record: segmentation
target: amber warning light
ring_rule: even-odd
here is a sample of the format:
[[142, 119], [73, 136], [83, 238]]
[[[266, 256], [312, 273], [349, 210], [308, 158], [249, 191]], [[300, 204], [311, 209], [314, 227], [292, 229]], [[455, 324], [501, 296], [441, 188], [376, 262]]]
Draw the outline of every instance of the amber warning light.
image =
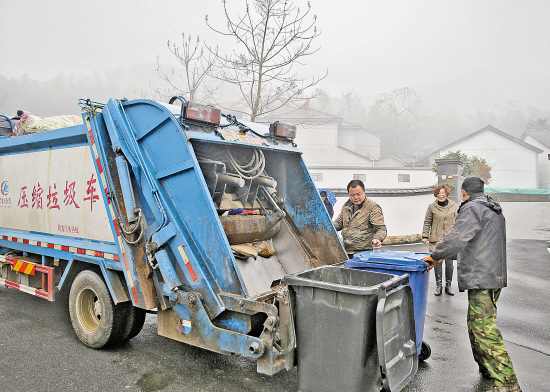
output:
[[193, 120], [219, 125], [221, 117], [221, 111], [218, 109], [211, 107], [212, 106], [201, 105], [190, 102], [187, 107], [186, 118]]
[[270, 135], [278, 137], [281, 137], [293, 139], [296, 137], [296, 126], [289, 125], [281, 123], [277, 121], [270, 125]]

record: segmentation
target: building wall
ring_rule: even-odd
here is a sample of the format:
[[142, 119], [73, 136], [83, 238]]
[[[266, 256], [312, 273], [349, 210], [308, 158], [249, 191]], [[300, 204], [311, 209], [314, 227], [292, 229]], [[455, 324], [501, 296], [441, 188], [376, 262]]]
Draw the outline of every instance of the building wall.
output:
[[358, 168], [330, 168], [322, 166], [307, 166], [318, 188], [337, 189], [345, 189], [349, 182], [356, 177], [364, 182], [366, 188], [414, 188], [430, 186], [437, 184], [437, 175], [429, 168], [411, 168], [407, 167], [397, 168], [370, 168], [364, 167]]
[[303, 154], [303, 159], [307, 166], [332, 166], [336, 167], [338, 166], [342, 167], [353, 165], [367, 166], [371, 167], [373, 166], [373, 162], [367, 158], [341, 148], [334, 146], [326, 146], [320, 145], [316, 146], [312, 145], [307, 145], [305, 146], [298, 146]]
[[489, 130], [468, 138], [459, 144], [455, 144], [449, 149], [440, 151], [440, 156], [443, 156], [450, 151], [455, 151], [459, 150], [468, 155], [474, 155], [485, 159], [492, 168], [491, 172], [492, 178], [490, 182], [490, 187], [519, 188], [538, 188], [537, 167], [537, 153], [511, 140], [501, 136]]
[[538, 188], [542, 189], [546, 188], [550, 188], [550, 148], [549, 148], [535, 139], [528, 135], [524, 140], [524, 141], [530, 144], [543, 150], [543, 153], [538, 154], [537, 164], [538, 168]]
[[[360, 165], [373, 166], [372, 160], [380, 157], [380, 140], [378, 136], [359, 129], [355, 129], [351, 132], [347, 129], [343, 129], [339, 128], [341, 120], [332, 120], [327, 122], [319, 121], [319, 124], [305, 124], [297, 125], [297, 136], [295, 141], [299, 148], [303, 153], [304, 162], [308, 165], [324, 165], [339, 166]], [[357, 137], [360, 132], [363, 136], [361, 138]], [[356, 139], [364, 139], [360, 143]]]
[[364, 130], [359, 128], [340, 128], [338, 132], [338, 146], [342, 147], [368, 157], [371, 159], [378, 159], [380, 156], [380, 137]]
[[338, 132], [339, 121], [329, 121], [331, 122], [321, 123], [314, 125], [297, 125], [297, 135], [295, 141], [298, 147], [303, 152], [303, 158], [306, 165], [328, 165], [335, 166], [358, 165], [368, 165], [372, 166], [372, 160], [351, 151], [338, 147]]
[[337, 138], [339, 122], [333, 121], [324, 123], [307, 125], [301, 124], [297, 126], [297, 132], [295, 142], [299, 148], [303, 146], [312, 146], [310, 145], [320, 146], [324, 145], [329, 146], [337, 146]]
[[[428, 205], [435, 200], [433, 194], [427, 194], [414, 196], [372, 197], [369, 198], [379, 204], [384, 215], [384, 220], [387, 227], [387, 236], [395, 236], [417, 234], [421, 234], [425, 215]], [[334, 220], [338, 217], [344, 204], [349, 199], [345, 197], [337, 197], [337, 203], [333, 206], [335, 214]]]
[[[382, 209], [389, 236], [421, 234], [425, 214], [429, 204], [435, 200], [433, 195], [420, 195], [418, 196], [374, 197], [370, 198], [377, 202]], [[550, 203], [546, 202], [501, 202], [506, 219], [506, 225], [507, 239], [529, 239], [550, 240], [550, 219]], [[334, 220], [340, 214], [342, 206], [348, 199], [344, 197], [338, 197], [337, 202], [334, 206]], [[428, 248], [426, 244], [426, 253]]]

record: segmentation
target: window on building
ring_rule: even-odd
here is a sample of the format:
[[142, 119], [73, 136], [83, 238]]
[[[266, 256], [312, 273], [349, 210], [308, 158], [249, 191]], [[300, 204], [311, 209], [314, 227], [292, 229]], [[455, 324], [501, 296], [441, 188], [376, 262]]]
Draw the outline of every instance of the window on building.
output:
[[323, 174], [321, 173], [311, 173], [312, 180], [318, 182], [323, 181]]
[[550, 160], [550, 154], [548, 154], [548, 160]]
[[366, 174], [353, 174], [353, 180], [362, 180], [360, 181], [366, 182]]
[[410, 182], [410, 174], [398, 174], [398, 182]]

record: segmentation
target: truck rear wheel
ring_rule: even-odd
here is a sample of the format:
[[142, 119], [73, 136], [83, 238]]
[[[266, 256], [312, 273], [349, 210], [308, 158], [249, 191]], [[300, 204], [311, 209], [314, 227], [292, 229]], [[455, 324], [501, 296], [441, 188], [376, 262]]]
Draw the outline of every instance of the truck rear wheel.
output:
[[130, 301], [127, 313], [125, 329], [121, 337], [121, 342], [123, 342], [133, 338], [133, 337], [137, 336], [143, 327], [145, 320], [146, 316], [146, 312], [144, 309], [133, 306]]
[[107, 287], [102, 278], [95, 272], [88, 270], [84, 270], [77, 275], [72, 284], [69, 296], [69, 308], [71, 321], [74, 329], [79, 339], [86, 345], [93, 348], [100, 348], [118, 342], [121, 338], [125, 330], [126, 324], [125, 317], [127, 313], [127, 304], [121, 303], [114, 305]]

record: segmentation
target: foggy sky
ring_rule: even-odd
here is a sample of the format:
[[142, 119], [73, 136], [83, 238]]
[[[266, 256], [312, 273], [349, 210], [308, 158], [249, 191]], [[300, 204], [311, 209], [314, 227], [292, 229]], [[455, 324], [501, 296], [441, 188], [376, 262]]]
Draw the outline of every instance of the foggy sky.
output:
[[[418, 91], [427, 105], [442, 111], [472, 111], [489, 107], [499, 100], [515, 100], [547, 110], [550, 106], [550, 21], [550, 2], [543, 0], [489, 0], [485, 1], [417, 0], [392, 1], [356, 0], [311, 0], [312, 12], [317, 15], [317, 25], [322, 33], [315, 43], [321, 50], [308, 58], [305, 72], [320, 75], [328, 69], [329, 74], [322, 84], [330, 94], [337, 95], [353, 87], [367, 101], [380, 94], [402, 87], [410, 87]], [[98, 0], [91, 2], [52, 0], [0, 0], [0, 46], [3, 50], [0, 63], [0, 76], [14, 79], [26, 74], [29, 79], [46, 80], [61, 74], [79, 76], [122, 69], [130, 75], [134, 72], [139, 81], [132, 84], [143, 82], [143, 86], [159, 80], [154, 72], [157, 55], [163, 63], [174, 63], [175, 59], [166, 47], [166, 40], [179, 41], [183, 31], [194, 36], [199, 35], [210, 44], [223, 44], [223, 50], [231, 50], [232, 42], [223, 41], [205, 25], [204, 17], [207, 13], [213, 23], [224, 21], [221, 0], [196, 1], [182, 0]], [[234, 9], [241, 0], [227, 0]], [[0, 91], [7, 101], [10, 92]], [[304, 8], [307, 1], [295, 0]]]

